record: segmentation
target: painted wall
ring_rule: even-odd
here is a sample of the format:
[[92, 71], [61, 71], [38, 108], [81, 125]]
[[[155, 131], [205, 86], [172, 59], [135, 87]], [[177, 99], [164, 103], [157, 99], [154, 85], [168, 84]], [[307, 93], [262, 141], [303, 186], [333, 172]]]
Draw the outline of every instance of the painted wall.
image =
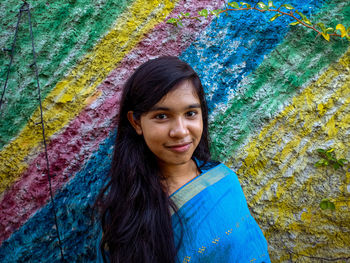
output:
[[[210, 111], [210, 127], [213, 155], [236, 171], [253, 214], [259, 223], [269, 243], [269, 252], [273, 262], [322, 262], [315, 257], [337, 259], [340, 263], [350, 259], [350, 173], [348, 169], [317, 168], [313, 165], [319, 158], [316, 148], [334, 147], [338, 158], [350, 159], [350, 57], [349, 41], [339, 39], [327, 42], [306, 28], [289, 26], [290, 20], [280, 17], [272, 23], [267, 21], [271, 15], [254, 12], [233, 12], [211, 21], [185, 23], [185, 28], [176, 28], [164, 22], [182, 12], [195, 13], [203, 8], [214, 9], [224, 6], [224, 0], [174, 0], [170, 1], [112, 0], [85, 1], [81, 0], [59, 1], [30, 1], [42, 96], [46, 132], [54, 198], [64, 255], [69, 262], [95, 262], [98, 228], [91, 216], [92, 206], [101, 186], [105, 183], [113, 147], [119, 101], [123, 84], [133, 70], [144, 61], [163, 55], [175, 55], [191, 64], [198, 72], [204, 84]], [[60, 256], [46, 171], [46, 162], [40, 125], [35, 125], [40, 119], [35, 78], [33, 68], [27, 15], [23, 14], [18, 33], [13, 64], [0, 116], [0, 262], [60, 262]], [[289, 2], [316, 21], [335, 26], [337, 21], [350, 27], [350, 4], [344, 0], [290, 0]], [[13, 0], [0, 2], [1, 30], [0, 47], [9, 48], [13, 40], [20, 3]], [[0, 82], [3, 87], [10, 54], [2, 49], [0, 53]], [[337, 201], [335, 211], [321, 210], [318, 203], [326, 196]], [[274, 1], [276, 6], [284, 1]]]

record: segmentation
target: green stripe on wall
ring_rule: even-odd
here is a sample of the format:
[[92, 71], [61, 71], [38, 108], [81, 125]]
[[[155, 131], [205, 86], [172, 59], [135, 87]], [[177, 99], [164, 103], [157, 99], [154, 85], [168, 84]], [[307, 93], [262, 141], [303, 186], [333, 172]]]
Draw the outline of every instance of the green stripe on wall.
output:
[[[43, 99], [63, 76], [67, 74], [82, 56], [90, 50], [93, 46], [108, 30], [128, 5], [134, 1], [130, 0], [122, 0], [116, 1], [112, 0], [94, 1], [79, 0], [63, 1], [44, 1], [30, 1], [32, 20], [42, 96]], [[34, 72], [29, 66], [32, 62], [31, 45], [29, 34], [28, 16], [24, 12], [20, 25], [14, 59], [7, 90], [5, 94], [5, 102], [2, 106], [0, 114], [0, 149], [14, 137], [28, 121], [33, 112], [38, 107], [37, 90], [35, 85]], [[1, 31], [0, 47], [10, 48], [13, 40], [18, 11], [22, 3], [21, 1], [1, 1], [0, 10], [5, 13], [1, 22]], [[9, 54], [0, 51], [0, 82], [2, 90], [5, 79], [7, 67], [10, 59]]]
[[[349, 45], [348, 41], [344, 39], [334, 39], [329, 42], [320, 37], [315, 39], [316, 34], [310, 30], [300, 26], [297, 28], [293, 28], [286, 37], [284, 41], [266, 58], [255, 72], [248, 77], [248, 83], [242, 91], [238, 91], [236, 96], [228, 104], [226, 111], [222, 114], [218, 114], [210, 124], [211, 137], [212, 141], [212, 151], [215, 158], [222, 160], [226, 160], [231, 157], [233, 152], [243, 145], [250, 134], [259, 131], [264, 124], [278, 111], [288, 102], [290, 98], [298, 92], [311, 81], [313, 77], [327, 67], [332, 63], [337, 61], [346, 51]], [[345, 25], [350, 25], [350, 6], [343, 1], [337, 0], [325, 5], [317, 16], [312, 18], [313, 21], [323, 22], [327, 25], [335, 27], [337, 23], [341, 23]], [[343, 21], [337, 21], [340, 17]]]

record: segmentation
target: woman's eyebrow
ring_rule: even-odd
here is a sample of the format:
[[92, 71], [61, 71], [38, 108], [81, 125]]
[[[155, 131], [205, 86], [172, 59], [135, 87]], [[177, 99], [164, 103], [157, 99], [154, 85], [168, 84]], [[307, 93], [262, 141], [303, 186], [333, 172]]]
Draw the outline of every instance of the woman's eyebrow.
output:
[[[167, 107], [153, 107], [148, 111], [171, 111], [171, 109]], [[188, 105], [185, 109], [201, 108], [201, 105], [199, 104], [190, 104], [192, 105]]]
[[197, 108], [201, 108], [201, 105], [199, 104], [194, 104], [190, 105], [186, 108], [188, 109]]
[[166, 107], [153, 107], [148, 111], [169, 111], [170, 109]]

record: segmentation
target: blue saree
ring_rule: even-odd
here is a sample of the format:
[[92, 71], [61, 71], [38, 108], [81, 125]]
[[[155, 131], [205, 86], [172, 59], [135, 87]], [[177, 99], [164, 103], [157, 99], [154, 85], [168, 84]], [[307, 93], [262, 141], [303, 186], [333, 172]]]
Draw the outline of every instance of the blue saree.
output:
[[[205, 263], [213, 262], [217, 263], [252, 262], [256, 263], [261, 262], [269, 263], [270, 261], [267, 249], [267, 243], [260, 228], [250, 213], [248, 208], [247, 203], [236, 174], [223, 164], [220, 164], [206, 171], [180, 188], [170, 196], [177, 206], [179, 215], [183, 226], [183, 235], [176, 262], [181, 263], [185, 263], [189, 262], [194, 263], [200, 262]], [[181, 234], [181, 226], [177, 215], [173, 214], [172, 218], [175, 240], [175, 244], [178, 244]]]

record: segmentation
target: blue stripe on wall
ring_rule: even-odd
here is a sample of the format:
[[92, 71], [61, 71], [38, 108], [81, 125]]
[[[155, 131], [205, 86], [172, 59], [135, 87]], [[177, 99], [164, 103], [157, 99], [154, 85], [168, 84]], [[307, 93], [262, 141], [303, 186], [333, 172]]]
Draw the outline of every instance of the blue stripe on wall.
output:
[[[115, 137], [115, 133], [113, 133], [101, 144], [97, 152], [93, 154], [86, 164], [64, 188], [57, 193], [54, 199], [56, 207], [61, 238], [63, 243], [64, 255], [67, 262], [95, 262], [97, 239], [100, 229], [99, 224], [91, 220], [92, 206], [100, 189], [106, 181], [106, 176], [109, 170]], [[0, 262], [51, 262], [60, 262], [61, 258], [54, 223], [52, 211], [52, 204], [51, 202], [40, 210], [6, 241], [5, 240], [0, 248]], [[27, 255], [28, 250], [33, 252]]]
[[[181, 54], [180, 58], [189, 63], [199, 74], [208, 97], [208, 102], [209, 112], [213, 111], [216, 105], [227, 103], [230, 95], [235, 93], [239, 87], [242, 80], [256, 69], [267, 55], [283, 40], [290, 28], [289, 24], [293, 19], [286, 17], [280, 17], [271, 23], [269, 20], [275, 13], [263, 13], [253, 10], [251, 11], [234, 11], [228, 12], [228, 16], [221, 14], [217, 22], [215, 19], [208, 28], [203, 32], [199, 38], [195, 41]], [[292, 0], [288, 2], [297, 9], [310, 17], [317, 12], [318, 12], [325, 0]], [[286, 1], [273, 1], [277, 8]]]

